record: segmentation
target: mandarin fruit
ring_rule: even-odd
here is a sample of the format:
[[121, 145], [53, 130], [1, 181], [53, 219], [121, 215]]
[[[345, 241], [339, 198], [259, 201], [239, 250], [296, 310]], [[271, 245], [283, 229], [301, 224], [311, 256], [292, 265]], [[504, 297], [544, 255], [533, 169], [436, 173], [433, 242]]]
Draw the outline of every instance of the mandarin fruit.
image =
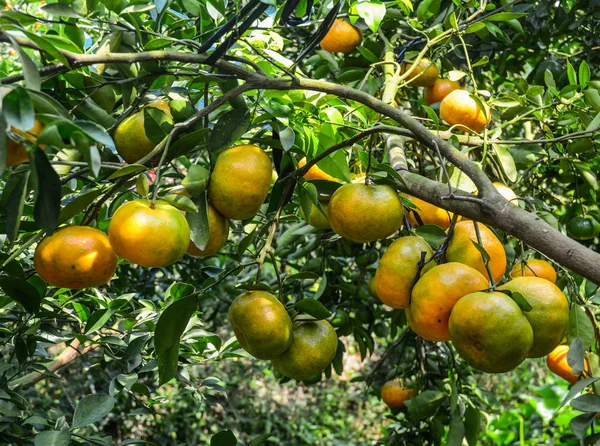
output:
[[[311, 166], [307, 172], [307, 173], [303, 175], [303, 178], [308, 181], [313, 180], [324, 180], [336, 182], [339, 182], [340, 180], [330, 175], [325, 172], [315, 164], [315, 165]], [[307, 163], [307, 158], [303, 157], [298, 163], [298, 167], [300, 168], [304, 167]]]
[[328, 212], [330, 224], [334, 231], [341, 236], [357, 242], [365, 243], [386, 238], [398, 230], [401, 224], [402, 204], [397, 194], [391, 187], [384, 185], [367, 185], [350, 183], [342, 186], [335, 191], [329, 203]]
[[442, 101], [448, 94], [455, 90], [460, 89], [460, 85], [458, 82], [447, 79], [436, 79], [432, 85], [424, 89], [424, 98], [428, 105], [430, 104]]
[[321, 48], [329, 52], [336, 52], [349, 53], [355, 50], [361, 43], [363, 38], [362, 33], [359, 29], [343, 19], [335, 19], [334, 23], [320, 43]]
[[310, 214], [308, 220], [302, 207], [300, 207], [300, 211], [304, 220], [306, 220], [308, 224], [314, 227], [314, 228], [323, 230], [331, 228], [328, 218], [327, 214], [328, 210], [328, 203], [321, 203], [322, 210], [317, 206], [311, 203], [311, 209]]
[[252, 145], [240, 145], [226, 150], [218, 156], [210, 181], [208, 191], [211, 204], [220, 214], [229, 219], [236, 220], [244, 220], [254, 217], [259, 210], [269, 192], [273, 168], [270, 157], [259, 147]]
[[505, 294], [498, 292], [476, 292], [463, 297], [456, 302], [450, 316], [448, 326], [452, 342], [461, 357], [471, 366], [488, 373], [502, 373], [510, 371], [522, 363], [527, 356], [533, 344], [534, 333], [527, 319], [516, 302]]
[[[427, 262], [433, 254], [429, 245], [422, 238], [415, 236], [405, 236], [396, 240], [387, 248], [382, 257], [377, 268], [374, 282], [377, 295], [383, 303], [393, 308], [409, 308], [411, 292], [419, 273], [419, 264], [422, 260]], [[423, 266], [421, 273], [424, 273], [435, 266], [435, 262], [429, 262]]]
[[418, 214], [423, 224], [433, 224], [439, 226], [444, 229], [446, 229], [450, 226], [450, 222], [452, 217], [452, 213], [418, 198], [408, 195], [403, 194], [402, 196], [412, 202], [418, 209], [411, 208], [411, 210], [407, 212], [407, 218], [410, 224], [414, 225], [419, 224], [414, 214]]
[[405, 402], [417, 395], [418, 391], [415, 389], [409, 388], [405, 388], [401, 380], [399, 379], [395, 379], [385, 383], [381, 389], [381, 397], [385, 404], [389, 407], [393, 409], [401, 408], [405, 407]]
[[[27, 151], [24, 145], [9, 138], [8, 140], [7, 155], [7, 166], [13, 166], [21, 164], [28, 161], [28, 156]], [[35, 141], [36, 137], [40, 134], [44, 127], [44, 124], [40, 121], [36, 119], [33, 127], [26, 132], [25, 133], [13, 127], [12, 126], [10, 132], [24, 137], [27, 141], [31, 142]], [[45, 150], [45, 147], [41, 146], [39, 147]]]
[[[464, 220], [457, 223], [454, 228], [454, 232], [446, 253], [446, 260], [449, 262], [457, 262], [465, 264], [476, 269], [489, 279], [487, 271], [481, 253], [473, 243], [477, 243], [477, 237], [475, 227], [473, 221]], [[506, 254], [503, 245], [493, 232], [485, 225], [478, 223], [479, 230], [481, 238], [481, 245], [490, 257], [489, 265], [494, 280], [497, 281], [503, 276], [506, 268]]]
[[567, 328], [569, 320], [569, 304], [566, 297], [556, 285], [545, 279], [538, 277], [518, 277], [497, 288], [500, 291], [505, 290], [522, 295], [533, 309], [524, 313], [532, 328], [534, 336], [533, 346], [528, 356], [534, 358], [548, 355], [562, 340]]
[[469, 266], [454, 262], [435, 266], [424, 274], [420, 278], [412, 289], [410, 305], [410, 325], [413, 330], [426, 340], [437, 342], [450, 341], [450, 334], [448, 330], [448, 322], [453, 308], [457, 301], [465, 295], [484, 290], [488, 288], [488, 281], [480, 272]]
[[252, 290], [237, 296], [229, 308], [228, 317], [238, 341], [247, 352], [259, 359], [272, 359], [282, 354], [289, 348], [292, 341], [292, 322], [283, 304], [272, 294], [264, 291]]
[[277, 371], [283, 375], [298, 380], [305, 379], [323, 371], [331, 362], [335, 356], [337, 349], [338, 341], [336, 333], [330, 323], [325, 320], [296, 323], [294, 325], [292, 340], [291, 344], [285, 352], [279, 356], [272, 359], [272, 363]]
[[66, 226], [58, 229], [51, 235], [46, 236], [37, 246], [34, 256], [34, 265], [38, 273], [47, 283], [59, 287], [75, 289], [79, 289], [97, 286], [104, 284], [112, 277], [115, 272], [118, 260], [110, 244], [108, 237], [100, 230], [85, 226]]
[[[552, 372], [573, 384], [578, 381], [581, 374], [574, 374], [572, 368], [568, 363], [567, 356], [569, 349], [569, 345], [559, 345], [550, 353], [549, 353], [546, 359], [547, 366]], [[585, 374], [590, 375], [591, 373], [591, 369], [589, 361], [586, 356], [584, 360], [584, 370]]]
[[[417, 64], [406, 80], [408, 84], [423, 87], [429, 87], [433, 85], [439, 74], [438, 66], [433, 62], [426, 58], [422, 58]], [[402, 73], [406, 73], [415, 64], [409, 63], [402, 63]]]
[[[149, 154], [156, 146], [146, 135], [145, 127], [144, 110], [142, 109], [123, 120], [116, 128], [113, 136], [117, 153], [128, 163], [134, 163]], [[147, 104], [144, 108], [149, 107], [158, 108], [170, 116], [172, 116], [168, 103], [161, 100], [156, 100]]]
[[511, 279], [521, 276], [531, 276], [543, 278], [553, 283], [556, 283], [557, 276], [556, 271], [550, 263], [544, 260], [536, 259], [531, 259], [525, 262], [516, 264], [510, 274]]
[[460, 130], [467, 131], [481, 132], [491, 121], [491, 113], [488, 105], [483, 103], [485, 111], [482, 111], [477, 102], [470, 96], [469, 92], [462, 90], [454, 90], [447, 95], [441, 102], [440, 107], [440, 117], [446, 122], [452, 126], [457, 125]]
[[149, 267], [162, 267], [170, 265], [182, 258], [186, 252], [190, 241], [190, 230], [186, 219], [178, 209], [166, 202], [159, 200], [154, 203], [146, 199], [138, 199], [124, 204], [118, 208], [112, 218], [109, 228], [109, 236], [110, 242], [116, 254], [129, 262]]

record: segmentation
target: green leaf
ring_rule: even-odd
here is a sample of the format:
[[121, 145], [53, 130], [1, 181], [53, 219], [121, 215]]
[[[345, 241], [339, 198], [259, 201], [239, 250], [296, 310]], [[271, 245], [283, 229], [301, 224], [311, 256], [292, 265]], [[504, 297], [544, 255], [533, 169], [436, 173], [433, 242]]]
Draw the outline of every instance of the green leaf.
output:
[[208, 184], [210, 176], [210, 171], [202, 166], [198, 165], [193, 165], [188, 169], [188, 173], [181, 183], [184, 187], [187, 192], [193, 197], [197, 197], [204, 193]]
[[169, 203], [175, 207], [188, 213], [197, 213], [198, 209], [194, 202], [189, 198], [183, 195], [173, 194], [162, 197], [160, 199]]
[[139, 174], [136, 180], [136, 190], [138, 194], [144, 198], [147, 198], [149, 193], [149, 182], [147, 177], [145, 173], [140, 173], [142, 174]]
[[186, 214], [186, 219], [190, 228], [191, 238], [192, 242], [201, 250], [205, 249], [210, 237], [208, 213], [208, 206], [206, 193], [202, 193], [201, 195], [193, 199], [198, 211], [195, 213], [190, 213]]
[[159, 381], [159, 385], [166, 383], [174, 377], [177, 370], [180, 339], [191, 317], [196, 310], [197, 300], [195, 296], [191, 295], [174, 302], [165, 309], [158, 320], [155, 331], [154, 340], [156, 354], [158, 358]]
[[471, 240], [472, 243], [475, 247], [480, 253], [484, 262], [488, 262], [490, 261], [490, 257], [484, 247], [477, 242], [473, 240]]
[[405, 402], [409, 414], [412, 419], [420, 420], [430, 415], [447, 399], [447, 395], [437, 390], [426, 390]]
[[84, 118], [90, 121], [92, 121], [100, 125], [104, 128], [108, 128], [112, 127], [116, 123], [116, 119], [107, 113], [104, 109], [99, 106], [91, 99], [88, 99], [81, 104], [74, 113], [78, 117]]
[[590, 167], [587, 163], [583, 163], [576, 160], [572, 162], [581, 175], [593, 190], [598, 190], [598, 180], [596, 174], [592, 171]]
[[590, 394], [584, 394], [575, 399], [571, 400], [571, 405], [574, 409], [579, 410], [585, 412], [600, 412], [600, 395]]
[[[569, 312], [569, 323], [566, 334], [568, 343], [574, 342], [576, 338], [580, 338], [583, 344], [583, 349], [586, 350], [590, 349], [594, 341], [594, 328], [588, 316], [583, 308], [578, 305], [572, 305], [572, 306]], [[584, 370], [582, 368], [578, 370]]]
[[34, 445], [37, 446], [68, 446], [70, 442], [71, 436], [70, 432], [66, 430], [60, 431], [44, 431], [39, 433], [35, 436]]
[[577, 76], [575, 72], [574, 68], [568, 60], [567, 61], [567, 74], [570, 86], [571, 85], [577, 85]]
[[150, 10], [155, 9], [155, 5], [154, 5], [135, 4], [133, 5], [128, 6], [121, 11], [119, 15], [122, 15], [128, 13], [132, 13], [132, 14], [145, 12]]
[[447, 237], [446, 232], [440, 227], [436, 225], [430, 224], [422, 225], [415, 229], [416, 234], [425, 240], [432, 248], [437, 249], [440, 247]]
[[316, 280], [320, 277], [317, 273], [308, 271], [304, 271], [302, 272], [296, 273], [285, 277], [284, 281], [291, 280]]
[[439, 125], [439, 119], [437, 114], [431, 107], [424, 105], [422, 105], [423, 108], [427, 114], [429, 118], [430, 119], [431, 119], [436, 126]]
[[104, 418], [114, 407], [114, 399], [110, 395], [98, 393], [99, 394], [88, 395], [83, 398], [76, 407], [73, 418], [72, 429], [77, 429], [94, 423]]
[[79, 120], [74, 123], [88, 136], [95, 141], [106, 146], [110, 148], [115, 148], [114, 141], [106, 131], [106, 130], [94, 122], [88, 121], [83, 121]]
[[31, 59], [25, 52], [13, 37], [8, 34], [5, 34], [10, 41], [13, 46], [17, 49], [21, 61], [25, 83], [26, 87], [31, 90], [39, 91], [41, 88], [41, 80], [40, 76], [39, 71], [35, 64]]
[[579, 82], [582, 89], [587, 87], [587, 85], [590, 79], [590, 70], [589, 66], [585, 60], [584, 60], [580, 63], [579, 68]]
[[7, 168], [8, 150], [8, 136], [7, 132], [8, 128], [4, 115], [2, 113], [2, 108], [0, 102], [0, 176], [2, 176]]
[[290, 127], [285, 127], [284, 129], [279, 132], [279, 138], [281, 142], [283, 149], [286, 151], [293, 147], [295, 140], [295, 134], [294, 130]]
[[237, 446], [237, 439], [231, 430], [227, 429], [228, 430], [223, 430], [219, 432], [212, 437], [210, 442], [210, 446]]
[[12, 277], [10, 278], [6, 278], [0, 279], [0, 286], [6, 294], [8, 296], [23, 306], [29, 313], [38, 313], [42, 298], [42, 296], [36, 287], [25, 280]]
[[512, 156], [510, 152], [507, 147], [499, 144], [494, 144], [493, 147], [499, 159], [502, 169], [509, 181], [514, 182], [517, 180], [518, 176], [516, 165]]
[[2, 194], [2, 207], [6, 215], [6, 233], [8, 242], [13, 243], [17, 236], [25, 203], [25, 199], [27, 194], [27, 186], [30, 170], [15, 172], [8, 180], [5, 184], [4, 190]]
[[70, 120], [71, 118], [69, 114], [65, 108], [57, 101], [53, 98], [47, 94], [39, 91], [28, 90], [29, 95], [34, 104], [34, 108], [38, 113], [51, 115], [55, 115]]
[[600, 112], [600, 93], [595, 89], [587, 89], [585, 93], [585, 97], [586, 101], [596, 112]]
[[472, 64], [472, 67], [475, 67], [484, 65], [488, 63], [489, 63], [489, 58], [488, 56], [484, 56], [476, 62]]
[[8, 125], [15, 127], [23, 131], [28, 131], [35, 125], [35, 115], [33, 103], [26, 89], [22, 87], [18, 87], [13, 89], [5, 95], [2, 101], [2, 112]]
[[585, 413], [574, 418], [570, 421], [569, 426], [570, 428], [577, 438], [581, 439], [585, 438], [590, 425], [592, 424], [597, 413], [591, 412]]
[[210, 146], [213, 152], [217, 153], [229, 147], [244, 135], [251, 123], [251, 117], [250, 112], [246, 109], [233, 109], [222, 115], [217, 122], [211, 132], [210, 139]]
[[381, 22], [385, 16], [386, 12], [386, 7], [383, 3], [376, 1], [371, 1], [369, 2], [364, 2], [358, 3], [355, 7], [358, 14], [365, 22], [372, 32], [376, 33], [378, 29]]
[[116, 312], [116, 310], [108, 309], [102, 309], [92, 313], [88, 319], [84, 330], [84, 334], [90, 334], [94, 332], [103, 327], [106, 323]]
[[573, 373], [577, 374], [582, 372], [585, 367], [585, 358], [584, 347], [582, 339], [576, 336], [571, 343], [567, 355], [567, 362], [569, 366], [573, 369]]
[[322, 320], [327, 318], [331, 315], [328, 309], [322, 304], [318, 301], [312, 298], [305, 298], [295, 303], [295, 309], [299, 311], [307, 314], [311, 316], [317, 320]]
[[459, 410], [455, 410], [452, 414], [450, 422], [447, 440], [445, 446], [462, 446], [465, 435], [465, 427], [461, 418]]
[[62, 224], [66, 222], [75, 216], [81, 213], [88, 205], [92, 203], [94, 199], [100, 195], [104, 191], [101, 189], [96, 189], [83, 193], [72, 200], [67, 204], [63, 207], [60, 213], [58, 223]]
[[21, 31], [31, 40], [41, 48], [46, 53], [59, 62], [70, 68], [69, 62], [67, 59], [49, 40], [39, 36], [36, 34], [25, 30]]
[[526, 299], [521, 293], [515, 291], [505, 290], [497, 290], [497, 291], [505, 294], [515, 301], [520, 308], [524, 312], [530, 312], [533, 308]]
[[305, 182], [300, 185], [298, 191], [300, 200], [300, 204], [304, 215], [305, 215], [307, 219], [310, 215], [313, 206], [319, 206], [318, 196], [317, 189], [315, 185], [309, 182]]
[[250, 442], [249, 446], [258, 446], [264, 444], [266, 440], [270, 438], [272, 434], [263, 434], [256, 437]]
[[33, 152], [35, 168], [35, 173], [37, 178], [36, 197], [34, 207], [34, 217], [37, 225], [47, 233], [52, 234], [58, 225], [61, 207], [60, 208], [61, 194], [61, 183], [59, 177], [52, 167], [43, 151], [38, 148]]
[[195, 109], [191, 103], [187, 100], [181, 100], [177, 99], [169, 102], [169, 107], [170, 107], [173, 118], [176, 123], [184, 121], [189, 118], [195, 113]]
[[143, 111], [144, 123], [144, 130], [149, 140], [155, 144], [159, 143], [166, 137], [173, 127], [173, 121], [171, 117], [161, 109], [154, 107], [144, 107]]
[[600, 113], [598, 113], [586, 128], [586, 131], [591, 131], [596, 129], [600, 129]]
[[469, 446], [477, 446], [481, 429], [481, 420], [482, 416], [479, 410], [470, 406], [468, 406], [465, 411], [464, 420], [465, 431], [465, 435], [467, 442]]
[[417, 9], [417, 16], [420, 21], [424, 21], [429, 19], [437, 15], [440, 9], [441, 4], [441, 0], [422, 0]]
[[497, 22], [505, 22], [511, 20], [518, 19], [527, 15], [526, 13], [501, 12], [501, 13], [494, 14], [489, 17], [485, 19], [486, 21]]
[[72, 8], [62, 3], [54, 3], [50, 4], [43, 5], [41, 9], [45, 12], [51, 15], [56, 16], [66, 17], [73, 18], [82, 18], [81, 14], [80, 14]]
[[129, 164], [119, 169], [109, 176], [106, 180], [110, 181], [126, 175], [134, 174], [147, 169], [146, 166], [139, 164]]

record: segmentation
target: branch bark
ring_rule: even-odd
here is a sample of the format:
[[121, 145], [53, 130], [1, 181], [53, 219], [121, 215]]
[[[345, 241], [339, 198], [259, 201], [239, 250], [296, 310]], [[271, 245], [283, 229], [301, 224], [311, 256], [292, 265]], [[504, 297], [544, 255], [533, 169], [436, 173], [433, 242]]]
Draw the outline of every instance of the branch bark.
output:
[[[97, 344], [92, 344], [85, 346], [81, 346], [79, 339], [74, 339], [61, 354], [60, 354], [51, 362], [47, 366], [48, 372], [53, 373], [77, 358], [100, 346]], [[9, 386], [13, 389], [21, 386], [24, 388], [28, 387], [40, 381], [49, 375], [47, 373], [39, 372], [32, 372], [17, 379], [9, 383]]]

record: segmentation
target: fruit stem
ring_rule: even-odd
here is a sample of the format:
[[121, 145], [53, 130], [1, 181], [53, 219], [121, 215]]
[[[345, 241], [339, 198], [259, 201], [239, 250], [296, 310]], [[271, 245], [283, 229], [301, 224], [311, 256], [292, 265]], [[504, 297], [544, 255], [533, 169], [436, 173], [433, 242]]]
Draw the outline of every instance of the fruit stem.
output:
[[[482, 254], [482, 259], [487, 272], [489, 279], [490, 284], [491, 282], [491, 287], [490, 287], [492, 291], [496, 288], [496, 283], [492, 274], [488, 259], [484, 256]], [[473, 221], [476, 234], [477, 241], [480, 246], [483, 247], [481, 236], [479, 228], [478, 223], [477, 221]]]
[[151, 206], [152, 210], [154, 207], [157, 199], [159, 186], [162, 173], [162, 168], [166, 158], [170, 144], [174, 134], [174, 130], [178, 127], [174, 127], [167, 137], [161, 141], [162, 149], [162, 153], [158, 165], [156, 169], [156, 178], [154, 184]]

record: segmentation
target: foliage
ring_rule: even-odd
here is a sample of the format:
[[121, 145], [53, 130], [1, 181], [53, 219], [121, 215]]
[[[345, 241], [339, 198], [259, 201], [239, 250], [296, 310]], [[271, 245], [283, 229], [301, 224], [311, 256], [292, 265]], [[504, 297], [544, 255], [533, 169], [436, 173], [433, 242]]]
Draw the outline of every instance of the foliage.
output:
[[[422, 140], [401, 127], [380, 99], [414, 117], [473, 161], [491, 179], [511, 184], [520, 199], [519, 204], [564, 233], [571, 219], [584, 214], [600, 221], [597, 196], [600, 161], [596, 136], [600, 127], [600, 82], [597, 78], [600, 8], [595, 0], [548, 2], [370, 1], [341, 2], [188, 0], [141, 2], [86, 1], [28, 2], [0, 0], [0, 61], [2, 108], [0, 119], [0, 307], [2, 359], [0, 363], [0, 439], [6, 444], [130, 444], [152, 442], [235, 444], [229, 429], [245, 444], [335, 443], [430, 444], [524, 444], [593, 442], [592, 426], [600, 405], [595, 378], [582, 379], [569, 390], [545, 375], [538, 362], [530, 360], [508, 375], [481, 375], [459, 359], [451, 344], [426, 342], [408, 329], [404, 312], [379, 305], [366, 290], [381, 254], [392, 240], [358, 244], [308, 226], [299, 214], [339, 187], [337, 182], [303, 179], [297, 161], [305, 156], [326, 173], [346, 183], [357, 178], [409, 190], [386, 149], [388, 133], [401, 134], [404, 161], [413, 173], [471, 194], [477, 187], [466, 174]], [[109, 285], [79, 291], [49, 287], [35, 272], [32, 256], [37, 242], [63, 224], [90, 225], [106, 231], [118, 206], [137, 197], [160, 197], [187, 213], [195, 242], [206, 242], [206, 184], [216, 155], [237, 142], [252, 143], [269, 150], [278, 178], [256, 218], [233, 223], [228, 243], [215, 257], [185, 258], [169, 267], [149, 269], [122, 261]], [[248, 360], [225, 319], [230, 302], [245, 289], [265, 289], [281, 296], [293, 312], [334, 320], [340, 343], [332, 364], [312, 382], [296, 383], [276, 375], [265, 363]], [[491, 106], [493, 124], [476, 138], [446, 127], [397, 65], [424, 56], [439, 62], [443, 76], [459, 81]], [[582, 371], [585, 350], [598, 376], [597, 284], [561, 265], [572, 260], [567, 252], [555, 264], [572, 309], [567, 339], [571, 345], [570, 364]], [[157, 97], [169, 101], [171, 115], [157, 108], [144, 108], [144, 131], [156, 149], [133, 165], [119, 159], [112, 136], [119, 123]], [[337, 14], [362, 29], [365, 40], [355, 52], [341, 58], [316, 46]], [[375, 401], [382, 383], [397, 376], [421, 391], [405, 410], [384, 415]], [[510, 271], [514, 263], [539, 253], [504, 231], [497, 231], [507, 250]], [[404, 225], [400, 235], [417, 233], [443, 252], [447, 235], [437, 227]], [[29, 163], [5, 168], [9, 133], [27, 146]], [[271, 89], [268, 82], [293, 76], [318, 82], [315, 88]], [[45, 127], [34, 142], [18, 136], [38, 119]], [[370, 94], [369, 103], [348, 99], [345, 87]], [[241, 74], [260, 77], [263, 87], [246, 88]], [[598, 251], [598, 237], [580, 241], [592, 251]], [[348, 377], [349, 358], [365, 362]], [[241, 32], [220, 37], [217, 30], [229, 31], [239, 25]], [[289, 402], [306, 392], [304, 406]]]

